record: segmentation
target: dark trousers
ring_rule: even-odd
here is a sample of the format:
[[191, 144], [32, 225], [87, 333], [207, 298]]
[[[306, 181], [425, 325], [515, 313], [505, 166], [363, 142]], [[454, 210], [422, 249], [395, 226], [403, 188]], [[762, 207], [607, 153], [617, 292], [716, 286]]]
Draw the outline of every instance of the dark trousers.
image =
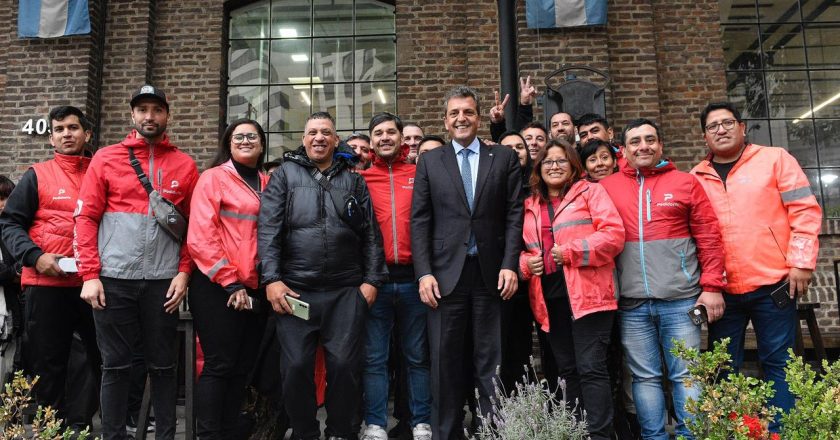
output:
[[326, 290], [294, 289], [302, 301], [310, 305], [310, 319], [306, 320], [290, 315], [276, 315], [277, 338], [280, 344], [283, 379], [283, 396], [286, 409], [296, 438], [313, 439], [320, 437], [320, 424], [316, 417], [317, 412], [316, 395], [314, 379], [315, 353], [319, 340], [324, 347], [327, 378], [325, 405], [328, 416], [326, 422], [326, 436], [351, 437], [359, 417], [362, 388], [361, 373], [364, 362], [364, 348], [365, 320], [368, 313], [368, 306], [358, 287], [344, 287]]
[[204, 355], [204, 367], [196, 388], [197, 434], [203, 440], [236, 438], [241, 406], [246, 394], [247, 381], [253, 369], [265, 325], [264, 314], [245, 310], [238, 311], [226, 305], [230, 295], [219, 285], [210, 281], [202, 272], [194, 271], [190, 287], [189, 303]]
[[501, 311], [501, 326], [502, 362], [500, 372], [500, 378], [506, 394], [510, 394], [514, 389], [517, 382], [523, 383], [523, 377], [533, 378], [530, 372], [530, 359], [533, 347], [533, 316], [530, 306], [528, 292], [528, 283], [520, 281], [518, 292], [510, 300], [502, 302]]
[[569, 405], [581, 404], [586, 413], [586, 419], [588, 430], [592, 439], [611, 439], [613, 431], [613, 405], [607, 359], [615, 312], [609, 311], [592, 313], [575, 320], [572, 316], [568, 296], [546, 300], [550, 329], [548, 336], [550, 346], [558, 366], [558, 375], [566, 381], [566, 398]]
[[[429, 311], [428, 319], [431, 367], [432, 411], [432, 425], [433, 437], [437, 440], [459, 439], [463, 437], [463, 407], [465, 400], [465, 366], [471, 365], [479, 395], [479, 412], [486, 415], [494, 411], [490, 400], [494, 395], [493, 379], [501, 362], [501, 298], [495, 290], [491, 291], [484, 284], [478, 259], [468, 257], [458, 283], [451, 293], [438, 300], [438, 307]], [[471, 339], [473, 343], [471, 353], [465, 352]]]
[[103, 439], [124, 439], [131, 377], [132, 361], [137, 344], [142, 344], [146, 365], [151, 381], [151, 398], [156, 420], [155, 439], [173, 439], [176, 425], [175, 408], [178, 389], [175, 370], [176, 358], [175, 345], [178, 313], [165, 313], [166, 293], [172, 280], [127, 280], [101, 277], [101, 281], [104, 287], [106, 306], [104, 310], [94, 311], [97, 339], [103, 361], [101, 398]]
[[91, 307], [81, 299], [79, 287], [53, 287], [31, 286], [26, 288], [26, 330], [28, 337], [27, 345], [24, 349], [33, 374], [40, 377], [34, 391], [37, 403], [44, 406], [48, 405], [57, 410], [59, 418], [65, 419], [68, 425], [79, 424], [88, 424], [92, 421], [86, 415], [79, 415], [80, 420], [68, 419], [68, 402], [65, 395], [68, 366], [74, 335], [77, 331], [85, 347], [87, 364], [96, 378], [100, 375], [101, 356], [97, 347]]

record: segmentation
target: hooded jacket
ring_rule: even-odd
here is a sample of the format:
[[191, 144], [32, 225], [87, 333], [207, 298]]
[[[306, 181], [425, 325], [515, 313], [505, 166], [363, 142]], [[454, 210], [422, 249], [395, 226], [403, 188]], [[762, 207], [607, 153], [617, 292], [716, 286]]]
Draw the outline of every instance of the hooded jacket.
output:
[[404, 281], [412, 283], [415, 279], [412, 264], [410, 227], [412, 198], [416, 165], [404, 162], [410, 148], [405, 144], [400, 147], [399, 155], [393, 161], [389, 163], [374, 154], [371, 167], [361, 172], [370, 192], [376, 219], [382, 232], [385, 255], [392, 281], [394, 280], [396, 266], [405, 266]]
[[35, 268], [38, 258], [45, 253], [53, 253], [69, 257], [73, 255], [73, 214], [83, 177], [91, 161], [89, 157], [81, 155], [67, 155], [55, 153], [54, 158], [34, 165], [24, 174], [10, 196], [7, 205], [2, 214], [3, 239], [14, 259], [24, 264], [21, 280], [22, 287], [33, 286], [69, 287], [81, 286], [83, 280], [76, 274], [69, 274], [65, 277], [52, 277], [39, 274]]
[[[563, 270], [573, 317], [577, 319], [592, 313], [617, 309], [613, 272], [615, 256], [622, 250], [625, 232], [620, 216], [605, 190], [599, 184], [579, 179], [567, 192], [553, 218], [552, 227], [554, 242], [559, 245], [563, 260]], [[545, 333], [551, 330], [540, 278], [532, 275], [527, 263], [529, 258], [543, 255], [541, 232], [541, 202], [537, 196], [533, 195], [525, 201], [523, 236], [525, 250], [521, 251], [519, 267], [524, 279], [529, 281], [529, 296], [534, 318]]]
[[378, 287], [388, 279], [379, 226], [376, 222], [369, 192], [363, 178], [351, 171], [352, 163], [343, 153], [334, 154], [332, 166], [323, 172], [333, 187], [343, 192], [354, 192], [360, 207], [369, 220], [363, 234], [358, 234], [340, 218], [330, 195], [309, 173], [316, 166], [307, 156], [304, 147], [300, 147], [297, 151], [284, 153], [284, 163], [272, 175], [262, 197], [258, 225], [258, 252], [261, 264], [261, 276], [263, 284], [282, 281], [293, 288], [336, 288], [356, 286], [366, 283]]
[[152, 212], [147, 194], [130, 163], [128, 150], [132, 149], [153, 186], [161, 195], [175, 204], [185, 215], [189, 216], [190, 198], [198, 178], [197, 168], [192, 158], [176, 148], [165, 134], [160, 142], [151, 146], [133, 130], [121, 143], [102, 148], [95, 154], [83, 181], [75, 214], [75, 251], [80, 274], [85, 281], [102, 276], [121, 279], [169, 279], [181, 272], [190, 273], [192, 263], [187, 248], [166, 233], [158, 224]]
[[[250, 187], [236, 170], [233, 163], [229, 160], [224, 164], [208, 169], [201, 174], [192, 196], [187, 241], [191, 257], [200, 271], [206, 275], [211, 281], [225, 287], [239, 285], [253, 289], [258, 288], [259, 280], [257, 269], [257, 222], [260, 206], [260, 194]], [[264, 188], [269, 178], [264, 173], [259, 173], [260, 188]]]
[[720, 292], [724, 286], [724, 258], [717, 218], [706, 194], [697, 179], [690, 174], [678, 171], [671, 162], [664, 160], [654, 167], [636, 170], [624, 162], [618, 172], [599, 181], [609, 194], [623, 220], [625, 231], [624, 249], [616, 260], [621, 297], [641, 299], [682, 299], [692, 297], [703, 291]]
[[748, 144], [730, 171], [725, 185], [710, 163], [710, 155], [692, 170], [708, 194], [718, 218], [725, 248], [725, 262], [727, 279], [726, 292], [738, 294], [752, 292], [760, 287], [774, 284], [788, 276], [791, 267], [814, 270], [817, 260], [822, 213], [808, 179], [795, 159], [782, 148]]

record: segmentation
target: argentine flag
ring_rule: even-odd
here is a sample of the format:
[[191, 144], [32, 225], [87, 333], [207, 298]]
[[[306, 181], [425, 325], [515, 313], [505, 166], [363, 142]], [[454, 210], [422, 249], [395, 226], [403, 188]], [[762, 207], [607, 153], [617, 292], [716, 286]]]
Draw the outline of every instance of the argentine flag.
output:
[[586, 26], [603, 25], [607, 23], [607, 0], [526, 0], [526, 19], [528, 28], [552, 28]]
[[19, 0], [18, 33], [20, 38], [51, 38], [69, 35], [90, 34], [90, 16], [88, 6], [88, 0]]

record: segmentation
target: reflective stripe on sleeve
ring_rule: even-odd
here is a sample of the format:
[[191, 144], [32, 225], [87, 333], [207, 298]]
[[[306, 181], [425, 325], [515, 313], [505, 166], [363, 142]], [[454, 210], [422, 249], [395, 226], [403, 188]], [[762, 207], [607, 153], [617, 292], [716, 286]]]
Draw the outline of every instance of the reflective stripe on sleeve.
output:
[[797, 188], [792, 190], [786, 191], [781, 193], [782, 201], [785, 203], [790, 203], [790, 202], [805, 198], [813, 194], [810, 185], [805, 187]]
[[582, 242], [583, 253], [583, 257], [582, 266], [588, 266], [590, 261], [590, 252], [588, 242], [586, 239], [583, 239]]
[[552, 232], [556, 232], [560, 229], [573, 226], [589, 224], [593, 223], [592, 219], [580, 219], [578, 220], [574, 220], [560, 223], [552, 227]]
[[526, 243], [526, 245], [525, 245], [527, 249], [537, 249], [540, 247], [538, 242], [534, 242], [530, 243]]
[[229, 262], [226, 258], [223, 258], [223, 259], [217, 262], [210, 270], [207, 274], [208, 278], [212, 279], [221, 268], [230, 263]]
[[257, 221], [259, 216], [254, 215], [242, 214], [230, 211], [224, 210], [220, 210], [220, 216], [234, 218], [242, 220]]

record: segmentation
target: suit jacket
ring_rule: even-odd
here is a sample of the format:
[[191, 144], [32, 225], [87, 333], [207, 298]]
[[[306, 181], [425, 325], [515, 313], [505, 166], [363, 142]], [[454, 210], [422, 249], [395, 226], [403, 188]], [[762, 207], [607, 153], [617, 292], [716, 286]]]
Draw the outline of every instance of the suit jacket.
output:
[[413, 261], [417, 277], [429, 274], [435, 275], [442, 296], [448, 295], [455, 287], [460, 277], [467, 253], [470, 230], [475, 236], [482, 277], [491, 293], [497, 290], [499, 270], [503, 268], [516, 271], [521, 244], [523, 209], [520, 199], [521, 173], [517, 155], [506, 146], [480, 144], [479, 161], [474, 196], [474, 210], [470, 213], [455, 152], [451, 143], [423, 154], [417, 166], [415, 178], [411, 221]]

